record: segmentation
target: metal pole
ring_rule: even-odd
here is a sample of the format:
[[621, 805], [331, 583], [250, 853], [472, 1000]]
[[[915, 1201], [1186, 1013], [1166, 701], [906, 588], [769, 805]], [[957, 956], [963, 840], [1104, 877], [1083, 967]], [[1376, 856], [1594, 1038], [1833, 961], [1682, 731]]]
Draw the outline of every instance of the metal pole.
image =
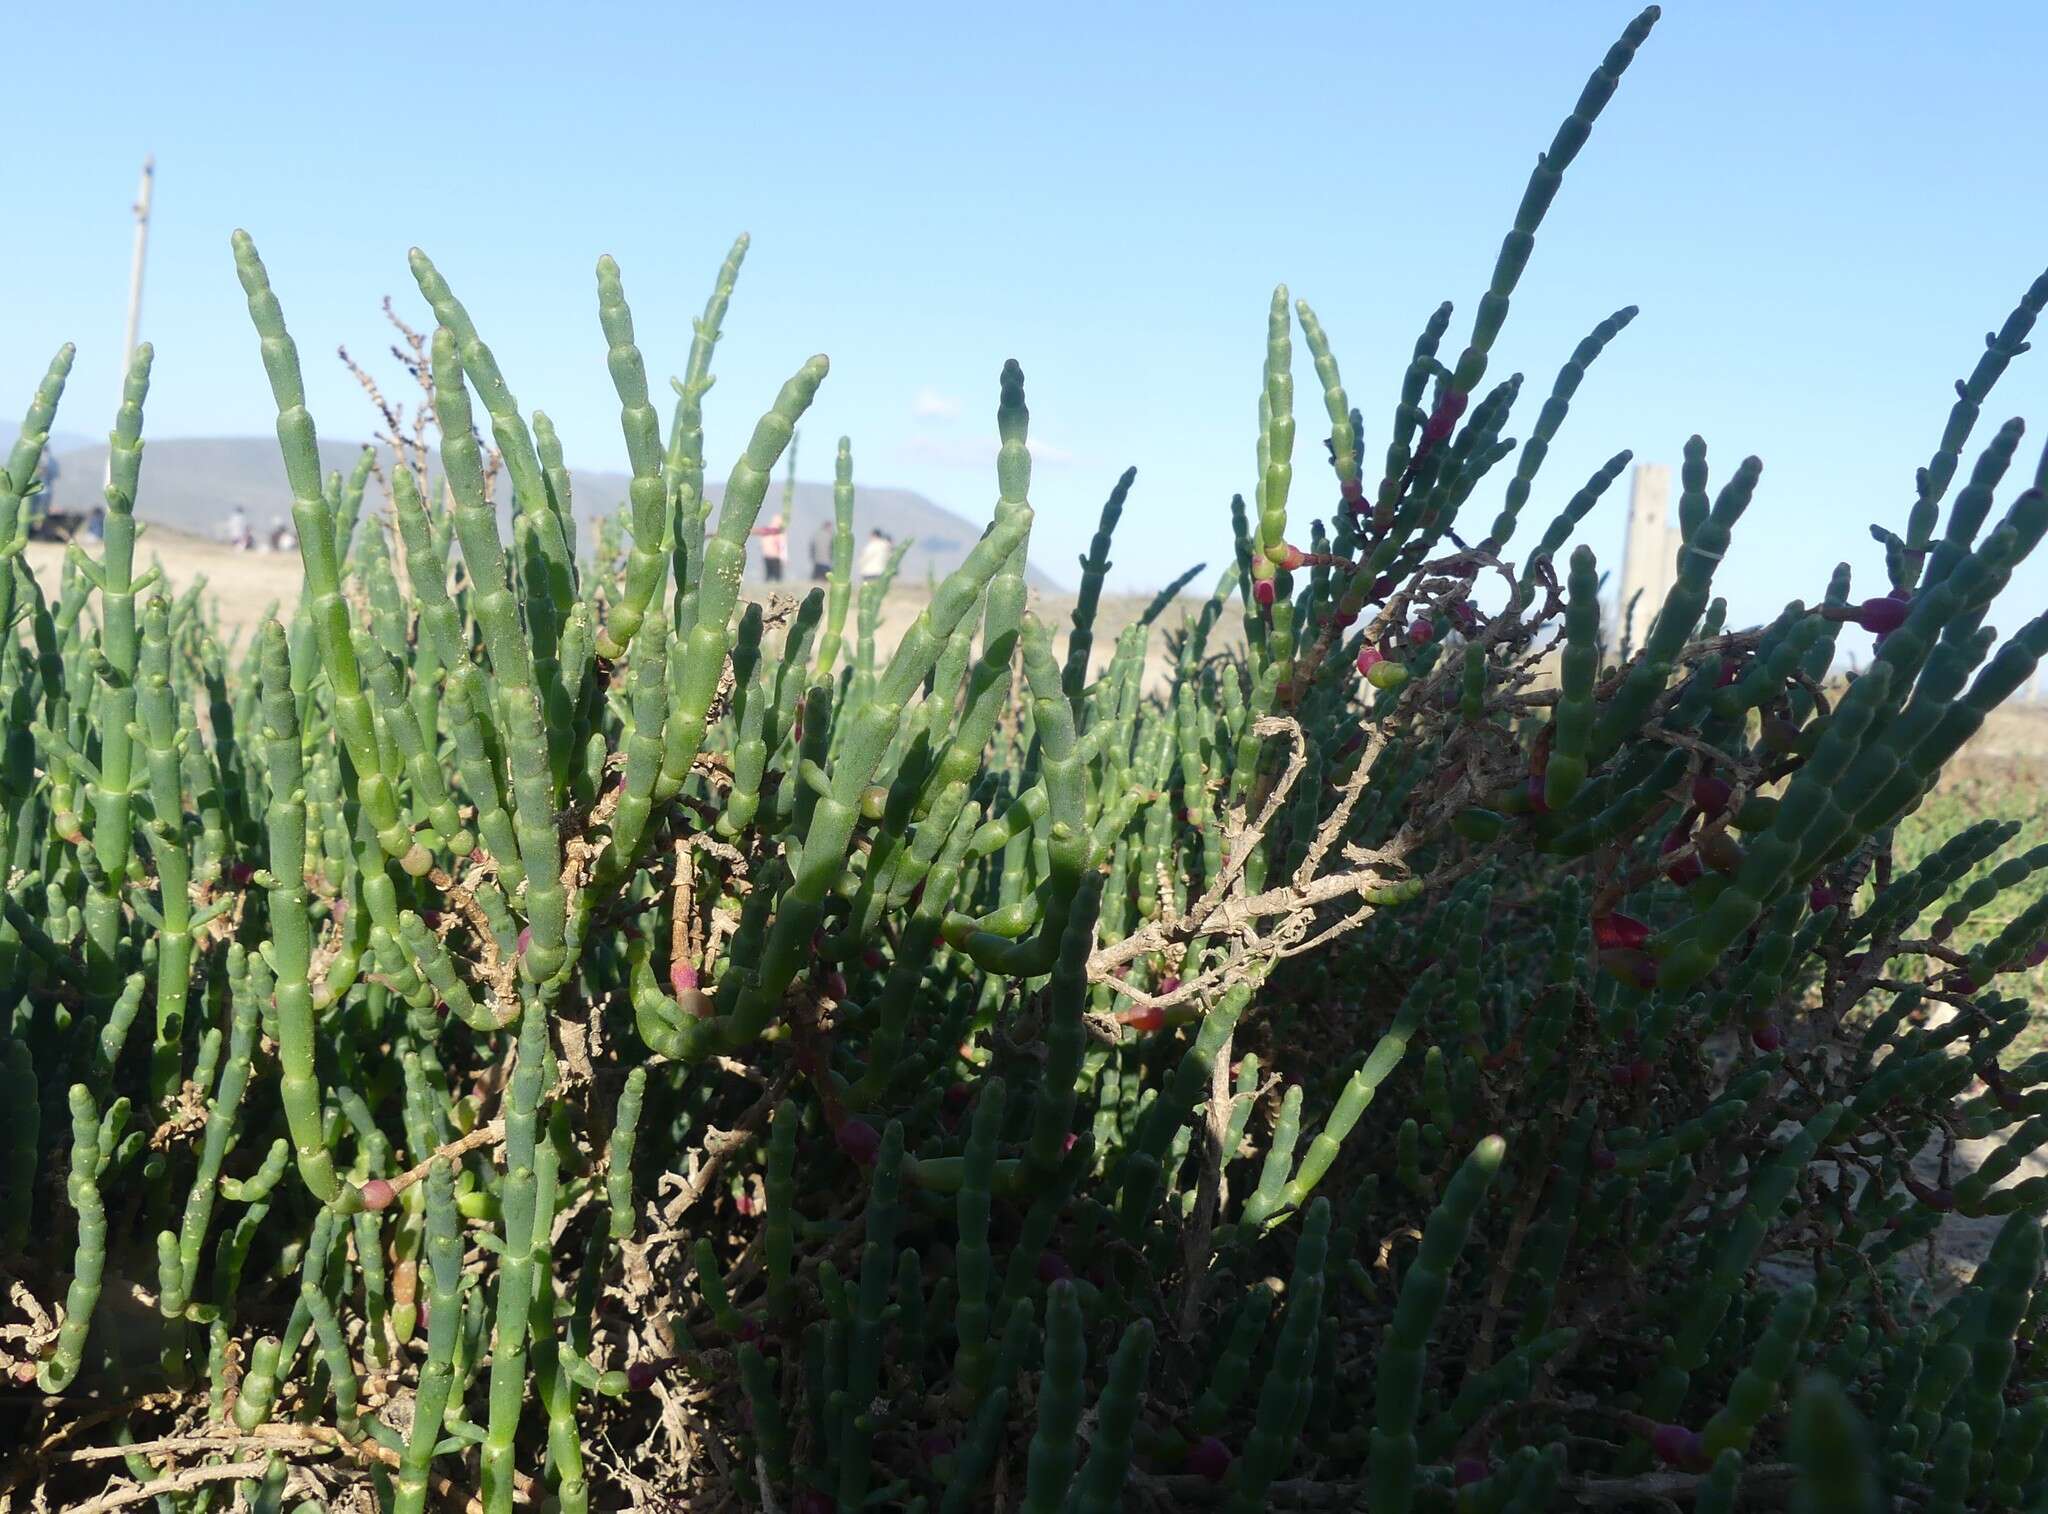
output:
[[136, 223], [131, 272], [131, 281], [121, 377], [124, 382], [138, 343], [150, 205], [153, 183], [154, 159], [152, 154], [146, 157], [142, 170], [138, 196], [133, 208]]
[[[154, 156], [150, 154], [145, 157], [137, 198], [132, 208], [136, 222], [131, 269], [130, 292], [122, 362], [117, 381], [123, 387], [138, 343], [148, 227], [154, 170]], [[111, 483], [111, 448], [103, 474], [103, 487]]]

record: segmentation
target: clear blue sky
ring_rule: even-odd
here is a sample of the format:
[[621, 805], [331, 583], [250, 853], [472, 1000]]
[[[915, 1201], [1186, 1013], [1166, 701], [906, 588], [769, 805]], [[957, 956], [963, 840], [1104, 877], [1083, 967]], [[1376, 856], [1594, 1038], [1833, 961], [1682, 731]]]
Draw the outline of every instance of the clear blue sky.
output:
[[[1265, 302], [1281, 280], [1323, 316], [1376, 458], [1414, 331], [1437, 300], [1454, 299], [1454, 354], [1531, 164], [1633, 6], [1574, 1], [1551, 6], [600, 6], [40, 6], [12, 20], [7, 183], [14, 229], [0, 246], [0, 395], [12, 411], [62, 339], [82, 349], [61, 429], [103, 432], [115, 402], [134, 179], [145, 149], [160, 163], [144, 333], [159, 351], [148, 431], [159, 436], [266, 432], [271, 409], [227, 250], [233, 226], [256, 236], [305, 357], [322, 434], [362, 437], [371, 418], [331, 351], [382, 352], [381, 296], [419, 313], [404, 254], [415, 241], [436, 258], [494, 346], [522, 404], [551, 412], [576, 464], [617, 467], [624, 457], [595, 315], [593, 260], [618, 257], [656, 384], [681, 366], [690, 325], [732, 235], [754, 235], [709, 401], [713, 469], [723, 472], [783, 376], [816, 350], [835, 365], [804, 435], [804, 476], [825, 477], [832, 438], [850, 432], [863, 481], [910, 486], [978, 521], [992, 505], [995, 376], [1007, 356], [1024, 363], [1038, 442], [1036, 558], [1068, 582], [1108, 486], [1127, 463], [1141, 470], [1115, 553], [1115, 584], [1144, 589], [1227, 551], [1227, 499], [1250, 486]], [[1677, 0], [1573, 167], [1540, 237], [1491, 370], [1529, 375], [1517, 436], [1580, 335], [1627, 302], [1644, 311], [1591, 374], [1538, 484], [1532, 533], [1612, 450], [1673, 463], [1693, 430], [1710, 441], [1717, 480], [1749, 451], [1764, 457], [1763, 488], [1721, 577], [1737, 617], [1763, 618], [1848, 556], [1873, 593], [1884, 587], [1868, 521], [1899, 525], [1962, 374], [2048, 257], [2048, 92], [2039, 87], [2048, 16], [2037, 4], [1799, 6]], [[1297, 523], [1328, 505], [1314, 375], [1298, 347]], [[2048, 351], [2015, 364], [1982, 424], [2029, 416], [2028, 472], [2048, 431]], [[2048, 569], [2029, 567], [1995, 620], [2009, 628], [2048, 600]], [[1621, 487], [1584, 530], [1606, 564], [1619, 559]], [[1478, 497], [1490, 517], [1507, 470]]]

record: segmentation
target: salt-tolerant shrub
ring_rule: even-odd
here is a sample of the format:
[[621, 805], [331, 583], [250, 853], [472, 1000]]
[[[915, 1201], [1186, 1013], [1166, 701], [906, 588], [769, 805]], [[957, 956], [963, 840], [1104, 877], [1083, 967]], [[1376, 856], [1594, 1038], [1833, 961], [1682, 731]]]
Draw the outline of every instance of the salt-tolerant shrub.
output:
[[[41, 584], [22, 556], [26, 499], [71, 360], [60, 352], [0, 477], [4, 1067], [7, 1495], [77, 1508], [254, 1506], [852, 1508], [1533, 1510], [1554, 1507], [2048, 1508], [2041, 1225], [2048, 1180], [2007, 1181], [2048, 1135], [2048, 1060], [2007, 1053], [2029, 1013], [2000, 983], [2042, 955], [2048, 904], [1946, 944], [2048, 860], [1987, 822], [1895, 866], [1892, 829], [2048, 646], [2048, 618], [1999, 639], [1985, 617], [2048, 523], [2043, 485], [2009, 490], [2017, 420], [1965, 458], [1983, 402], [2048, 300], [2046, 276], [1984, 345], [1870, 593], [1841, 567], [1764, 628], [1729, 629], [1712, 580], [1762, 471], [1685, 449], [1676, 583], [1625, 661], [1600, 639], [1598, 564], [1573, 530], [1630, 459], [1608, 462], [1514, 558], [1549, 443], [1624, 309], [1573, 352], [1522, 440], [1506, 437], [1522, 377], [1486, 384], [1489, 356], [1544, 213], [1657, 12], [1645, 11], [1608, 54], [1535, 169], [1461, 353], [1441, 360], [1450, 306], [1428, 319], [1374, 470], [1329, 342], [1309, 307], [1273, 298], [1252, 495], [1233, 504], [1237, 559], [1178, 625], [1169, 595], [1095, 659], [1093, 620], [1130, 474], [1106, 505], [1065, 642], [1026, 609], [1032, 515], [1024, 374], [1002, 369], [994, 519], [891, 652], [876, 647], [881, 587], [851, 585], [852, 451], [839, 446], [835, 575], [798, 605], [740, 603], [745, 541], [827, 360], [804, 363], [762, 416], [710, 521], [701, 407], [745, 240], [719, 274], [663, 431], [616, 266], [599, 262], [597, 304], [633, 476], [625, 517], [581, 551], [555, 430], [521, 410], [468, 310], [417, 252], [439, 452], [385, 458], [390, 511], [365, 510], [375, 459], [323, 479], [284, 308], [247, 236], [233, 250], [274, 396], [305, 576], [299, 601], [242, 647], [135, 560], [150, 352], [139, 352], [115, 426], [104, 546]], [[1903, 1262], [1948, 1214], [2011, 1216], [1968, 1286], [1938, 1293]], [[1328, 441], [1305, 537], [1295, 483], [1295, 335], [1314, 361]], [[1846, 686], [1828, 676], [1845, 623], [1881, 633], [1875, 659]], [[510, 486], [505, 540], [479, 422]], [[2000, 1141], [1973, 1173], [1955, 1150]]]

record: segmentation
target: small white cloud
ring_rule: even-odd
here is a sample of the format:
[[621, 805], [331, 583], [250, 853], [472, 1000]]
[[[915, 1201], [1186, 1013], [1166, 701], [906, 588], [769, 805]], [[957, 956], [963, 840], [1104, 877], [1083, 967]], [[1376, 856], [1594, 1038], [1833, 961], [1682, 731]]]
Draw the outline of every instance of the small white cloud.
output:
[[960, 417], [963, 407], [960, 399], [944, 394], [929, 385], [919, 389], [913, 399], [911, 412], [916, 419], [950, 421]]
[[913, 434], [901, 448], [902, 455], [909, 460], [951, 467], [977, 467], [993, 461], [994, 447], [960, 438]]
[[[992, 438], [943, 437], [926, 434], [912, 434], [901, 448], [901, 455], [908, 460], [957, 468], [983, 469], [993, 467], [999, 444]], [[1079, 460], [1074, 452], [1033, 438], [1026, 443], [1035, 464], [1054, 468], [1068, 466]]]

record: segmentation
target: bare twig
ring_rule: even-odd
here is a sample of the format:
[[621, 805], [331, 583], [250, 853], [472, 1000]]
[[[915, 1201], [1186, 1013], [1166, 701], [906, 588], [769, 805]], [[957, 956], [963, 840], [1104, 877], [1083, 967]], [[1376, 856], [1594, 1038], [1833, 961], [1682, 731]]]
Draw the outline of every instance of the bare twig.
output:
[[1226, 1034], [1213, 1062], [1204, 1132], [1203, 1159], [1193, 1219], [1184, 1241], [1183, 1255], [1186, 1274], [1177, 1326], [1181, 1338], [1192, 1338], [1198, 1323], [1208, 1271], [1210, 1240], [1222, 1196], [1222, 1173], [1230, 1154], [1224, 1148], [1233, 1109], [1230, 1061], [1233, 1037]]
[[188, 1467], [149, 1482], [110, 1492], [71, 1507], [71, 1514], [106, 1514], [110, 1511], [140, 1503], [151, 1502], [163, 1496], [191, 1491], [212, 1482], [261, 1478], [269, 1468], [269, 1457], [234, 1462]]
[[388, 1181], [395, 1195], [423, 1180], [428, 1176], [435, 1161], [444, 1159], [452, 1162], [471, 1151], [501, 1142], [504, 1136], [504, 1121], [500, 1117], [438, 1148], [425, 1159]]

